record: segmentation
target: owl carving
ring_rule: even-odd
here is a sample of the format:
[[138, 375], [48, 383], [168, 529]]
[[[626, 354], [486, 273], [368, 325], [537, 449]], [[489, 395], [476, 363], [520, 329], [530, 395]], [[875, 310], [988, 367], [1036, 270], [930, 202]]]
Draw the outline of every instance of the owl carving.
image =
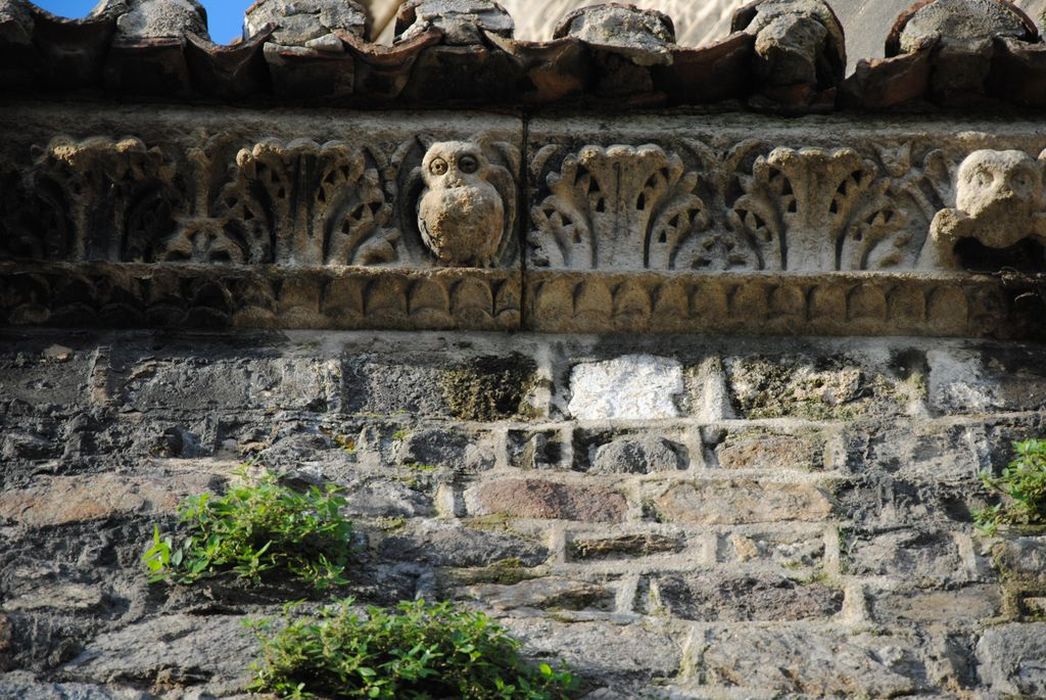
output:
[[929, 242], [933, 248], [930, 262], [923, 267], [958, 267], [955, 245], [962, 239], [972, 238], [989, 248], [1008, 248], [1027, 238], [1037, 238], [1046, 243], [1046, 215], [1043, 211], [1044, 202], [1043, 163], [1045, 152], [1037, 160], [1022, 151], [977, 150], [968, 155], [959, 167], [956, 179], [956, 207], [939, 210], [931, 223]]
[[422, 240], [442, 265], [490, 267], [498, 261], [512, 216], [506, 216], [506, 202], [502, 195], [512, 196], [512, 177], [504, 167], [491, 163], [478, 144], [460, 141], [434, 142], [422, 158], [421, 173], [425, 187], [417, 203], [417, 224]]

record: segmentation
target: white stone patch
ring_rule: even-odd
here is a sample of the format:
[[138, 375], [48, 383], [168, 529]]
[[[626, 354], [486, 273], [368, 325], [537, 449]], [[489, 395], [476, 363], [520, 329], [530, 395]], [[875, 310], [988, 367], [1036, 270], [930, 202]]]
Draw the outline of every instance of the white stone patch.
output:
[[978, 412], [990, 410], [1000, 403], [993, 388], [980, 374], [980, 364], [976, 356], [955, 352], [932, 350], [926, 354], [930, 366], [929, 383], [929, 392], [931, 401], [937, 408], [947, 411], [967, 411]]
[[602, 362], [577, 364], [572, 370], [570, 382], [571, 392], [568, 410], [573, 417], [580, 420], [622, 419], [635, 420], [672, 418], [680, 416], [677, 400], [684, 392], [683, 367], [677, 360], [646, 355], [629, 355]]

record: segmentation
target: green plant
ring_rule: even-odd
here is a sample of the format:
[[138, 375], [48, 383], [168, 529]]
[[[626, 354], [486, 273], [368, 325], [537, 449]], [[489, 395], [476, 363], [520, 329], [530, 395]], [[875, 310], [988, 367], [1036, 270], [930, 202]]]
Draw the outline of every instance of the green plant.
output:
[[982, 473], [981, 478], [986, 487], [1002, 494], [1005, 499], [1001, 502], [974, 513], [975, 521], [980, 529], [990, 535], [995, 534], [1001, 526], [1034, 527], [1046, 527], [1046, 439], [1034, 439], [1014, 443], [1016, 458], [1008, 464], [997, 478], [988, 473]]
[[154, 527], [153, 540], [143, 557], [153, 583], [162, 581], [188, 584], [230, 570], [254, 583], [269, 573], [282, 572], [305, 581], [320, 589], [347, 583], [344, 574], [351, 552], [352, 524], [340, 514], [345, 501], [331, 486], [323, 489], [314, 486], [302, 493], [278, 484], [275, 476], [265, 471], [257, 480], [234, 486], [223, 496], [204, 493], [184, 499], [179, 511], [179, 523], [185, 534], [178, 542], [172, 535], [162, 536], [158, 527]]
[[255, 668], [256, 676], [252, 689], [292, 698], [398, 698], [413, 700], [444, 698], [549, 700], [569, 697], [577, 682], [568, 672], [555, 670], [547, 664], [532, 667], [519, 656], [519, 643], [484, 613], [455, 609], [450, 603], [402, 602], [393, 611], [370, 607], [365, 617], [353, 611], [353, 599], [347, 599], [324, 611], [319, 616], [291, 619], [283, 628], [274, 631], [271, 619], [251, 623], [261, 643], [262, 660]]

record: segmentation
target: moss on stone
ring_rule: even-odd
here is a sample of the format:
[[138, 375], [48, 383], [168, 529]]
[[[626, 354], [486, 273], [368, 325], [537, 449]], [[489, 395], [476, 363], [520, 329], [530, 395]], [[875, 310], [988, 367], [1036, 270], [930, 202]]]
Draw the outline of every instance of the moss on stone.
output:
[[533, 387], [536, 365], [532, 359], [514, 353], [506, 357], [494, 356], [480, 357], [445, 373], [439, 381], [445, 401], [452, 415], [462, 420], [491, 421], [507, 418], [526, 412], [523, 402]]
[[756, 357], [736, 362], [731, 369], [731, 382], [735, 399], [735, 408], [745, 417], [751, 419], [774, 418], [789, 416], [813, 420], [852, 420], [869, 414], [892, 415], [904, 413], [907, 404], [921, 392], [918, 380], [911, 382], [893, 380], [882, 373], [870, 373], [843, 358], [815, 363], [804, 362], [797, 358], [770, 358]]

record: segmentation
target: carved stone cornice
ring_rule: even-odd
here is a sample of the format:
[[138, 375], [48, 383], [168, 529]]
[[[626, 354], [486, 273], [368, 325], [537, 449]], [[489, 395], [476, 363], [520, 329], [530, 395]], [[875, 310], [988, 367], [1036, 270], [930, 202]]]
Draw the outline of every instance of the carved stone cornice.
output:
[[1039, 155], [1046, 146], [1040, 122], [961, 121], [927, 117], [886, 120], [815, 117], [787, 122], [763, 116], [678, 113], [599, 119], [570, 116], [537, 119], [472, 112], [363, 114], [340, 111], [262, 111], [95, 105], [89, 111], [59, 103], [23, 103], [0, 107], [0, 125], [9, 136], [0, 148], [0, 316], [6, 324], [265, 328], [527, 330], [553, 332], [632, 332], [1031, 337], [1043, 336], [1046, 259], [1046, 189]]

